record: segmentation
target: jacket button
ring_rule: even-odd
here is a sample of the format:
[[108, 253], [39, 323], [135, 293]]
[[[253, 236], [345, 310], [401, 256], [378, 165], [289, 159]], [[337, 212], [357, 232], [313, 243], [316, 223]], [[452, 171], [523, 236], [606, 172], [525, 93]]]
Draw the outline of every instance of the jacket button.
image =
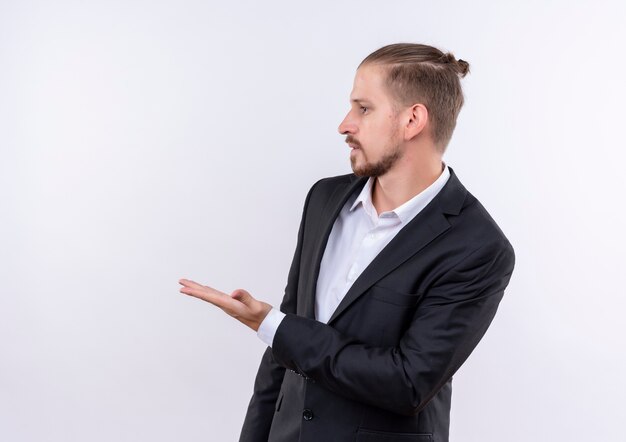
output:
[[313, 412], [309, 409], [304, 409], [303, 412], [303, 416], [304, 420], [309, 421], [313, 419]]

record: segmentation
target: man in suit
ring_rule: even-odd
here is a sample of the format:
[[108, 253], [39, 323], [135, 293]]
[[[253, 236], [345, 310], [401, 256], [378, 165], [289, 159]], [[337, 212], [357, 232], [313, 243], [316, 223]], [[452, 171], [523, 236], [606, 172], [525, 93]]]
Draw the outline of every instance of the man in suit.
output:
[[229, 295], [183, 278], [181, 291], [212, 303], [256, 331], [268, 347], [263, 355], [240, 438], [240, 442], [349, 442], [448, 441], [452, 377], [482, 338], [493, 318], [513, 271], [515, 256], [511, 244], [480, 202], [462, 185], [454, 170], [441, 160], [463, 103], [460, 80], [468, 71], [468, 63], [427, 45], [396, 44], [383, 47], [366, 57], [358, 67], [350, 100], [352, 106], [339, 128], [350, 148], [351, 174], [321, 179], [312, 186], [305, 200], [298, 238], [280, 311], [239, 288]]

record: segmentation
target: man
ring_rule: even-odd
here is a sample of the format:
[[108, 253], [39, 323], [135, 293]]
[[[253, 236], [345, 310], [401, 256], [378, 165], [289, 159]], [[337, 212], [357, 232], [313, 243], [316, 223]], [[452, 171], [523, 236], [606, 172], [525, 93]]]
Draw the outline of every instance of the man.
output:
[[268, 345], [259, 368], [240, 441], [305, 442], [448, 441], [452, 377], [479, 342], [491, 322], [511, 276], [515, 259], [512, 245], [478, 200], [463, 186], [453, 170], [441, 160], [464, 100], [459, 79], [468, 72], [469, 64], [428, 45], [396, 44], [383, 47], [365, 58], [357, 70], [350, 101], [352, 106], [339, 128], [348, 143], [353, 174], [321, 179], [308, 191], [298, 234], [298, 241], [280, 311], [240, 289], [229, 295], [182, 278], [182, 292], [213, 303], [257, 332]]

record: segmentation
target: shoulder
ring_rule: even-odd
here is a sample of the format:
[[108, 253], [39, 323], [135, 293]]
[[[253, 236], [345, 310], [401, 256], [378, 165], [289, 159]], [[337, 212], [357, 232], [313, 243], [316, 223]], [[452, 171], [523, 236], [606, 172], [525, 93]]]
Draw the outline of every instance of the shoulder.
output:
[[[475, 251], [479, 249], [497, 251], [514, 257], [514, 250], [509, 240], [494, 218], [478, 198], [463, 185], [456, 174], [452, 171], [451, 182], [451, 187], [444, 198], [443, 206], [449, 210], [445, 210], [446, 216], [451, 228], [448, 235], [463, 245], [463, 249], [467, 252]], [[457, 208], [457, 210], [450, 209]]]
[[469, 251], [470, 250], [490, 250], [508, 255], [513, 261], [515, 255], [513, 247], [511, 243], [500, 226], [479, 199], [475, 197], [472, 193], [468, 191], [466, 200], [461, 212], [456, 219], [449, 218], [453, 228], [463, 237]]

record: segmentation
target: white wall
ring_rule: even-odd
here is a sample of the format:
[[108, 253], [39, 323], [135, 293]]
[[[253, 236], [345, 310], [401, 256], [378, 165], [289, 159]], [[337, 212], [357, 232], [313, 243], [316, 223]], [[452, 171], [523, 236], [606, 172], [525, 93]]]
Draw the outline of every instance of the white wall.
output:
[[624, 181], [620, 174], [624, 159], [622, 135], [624, 99], [624, 2], [491, 2], [347, 1], [339, 2], [75, 1], [0, 1], [0, 441], [231, 441], [237, 439], [263, 346], [254, 333], [206, 303], [179, 293], [178, 278], [188, 277], [228, 292], [239, 286], [276, 305], [281, 300], [305, 194], [316, 179], [350, 172], [347, 146], [336, 128], [347, 110], [355, 67], [366, 55], [384, 44], [403, 41], [434, 44], [470, 62], [471, 72], [463, 81], [467, 100], [445, 159], [469, 190], [486, 206], [516, 248], [517, 266], [493, 326], [454, 379], [452, 430], [453, 442], [622, 441], [626, 364], [624, 352]]

